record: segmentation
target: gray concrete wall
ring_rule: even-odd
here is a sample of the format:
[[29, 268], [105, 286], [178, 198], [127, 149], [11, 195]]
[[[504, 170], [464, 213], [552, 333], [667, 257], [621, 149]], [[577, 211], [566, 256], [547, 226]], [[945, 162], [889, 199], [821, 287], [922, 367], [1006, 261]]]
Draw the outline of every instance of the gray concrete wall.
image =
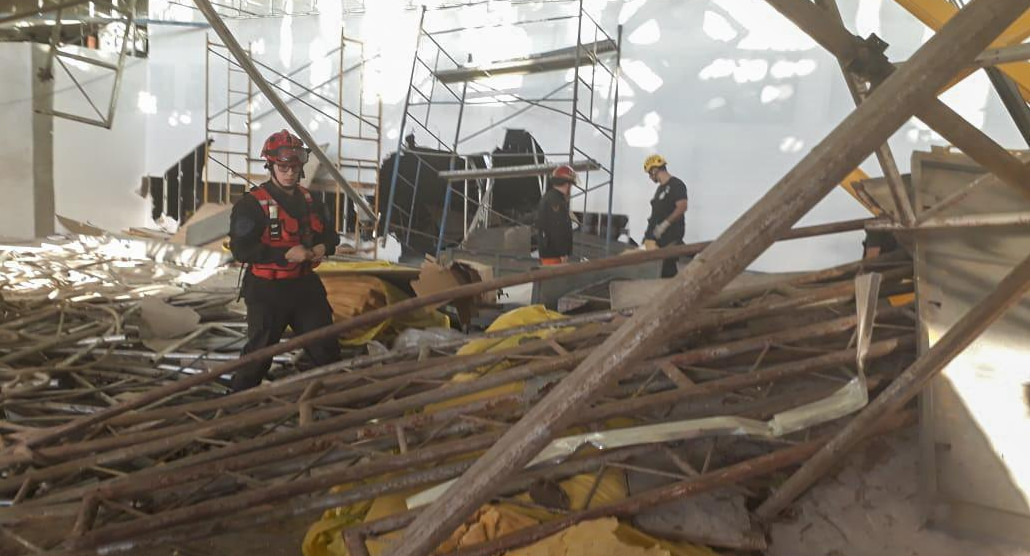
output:
[[33, 161], [33, 237], [43, 237], [55, 232], [54, 140], [53, 135], [54, 123], [53, 118], [45, 113], [53, 110], [53, 81], [36, 78], [34, 68], [43, 67], [47, 58], [47, 49], [43, 45], [35, 44], [31, 46], [32, 73], [33, 77], [32, 102]]

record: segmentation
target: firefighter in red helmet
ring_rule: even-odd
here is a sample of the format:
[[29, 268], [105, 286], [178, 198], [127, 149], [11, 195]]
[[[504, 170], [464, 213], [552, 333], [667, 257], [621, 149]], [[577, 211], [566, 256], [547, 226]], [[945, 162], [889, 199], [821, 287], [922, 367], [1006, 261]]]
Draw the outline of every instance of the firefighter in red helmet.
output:
[[[332, 324], [332, 313], [323, 284], [313, 270], [326, 255], [333, 253], [339, 242], [332, 220], [324, 205], [299, 183], [309, 153], [301, 140], [286, 130], [272, 134], [265, 142], [261, 154], [271, 179], [249, 191], [233, 207], [230, 226], [230, 248], [235, 259], [247, 265], [241, 292], [247, 307], [248, 340], [243, 350], [244, 354], [278, 343], [287, 325], [298, 335]], [[271, 367], [271, 359], [237, 370], [232, 380], [232, 390], [239, 391], [259, 385]], [[322, 365], [340, 360], [340, 348], [335, 338], [308, 345], [306, 351], [315, 364]]]
[[567, 263], [572, 252], [573, 240], [572, 222], [569, 209], [569, 200], [572, 186], [578, 184], [578, 177], [572, 166], [560, 165], [553, 171], [548, 181], [548, 190], [543, 196], [538, 206], [536, 221], [539, 257], [542, 265], [553, 265]]

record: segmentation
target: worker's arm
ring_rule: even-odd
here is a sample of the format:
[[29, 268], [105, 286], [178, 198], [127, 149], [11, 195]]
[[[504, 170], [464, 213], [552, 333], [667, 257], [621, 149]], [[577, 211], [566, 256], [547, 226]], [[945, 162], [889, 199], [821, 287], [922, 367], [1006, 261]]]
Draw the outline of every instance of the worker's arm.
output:
[[676, 202], [675, 207], [672, 213], [666, 220], [670, 224], [674, 222], [679, 218], [684, 215], [688, 208], [688, 199], [682, 199]]
[[267, 224], [267, 218], [256, 199], [250, 195], [246, 195], [233, 207], [230, 218], [230, 250], [236, 260], [243, 263], [258, 264], [277, 263], [283, 265], [288, 264], [285, 255], [288, 248], [279, 248], [268, 246], [260, 241]]
[[655, 229], [657, 222], [655, 222], [655, 219], [652, 215], [648, 220], [644, 235], [644, 241], [652, 240], [652, 241], [656, 239], [655, 234]]
[[[687, 209], [687, 199], [683, 199], [676, 202], [673, 212], [664, 220], [656, 224], [651, 232], [652, 239], [661, 239], [672, 225], [684, 214]], [[645, 239], [650, 239], [645, 235]]]
[[[335, 221], [332, 215], [327, 208], [320, 200], [314, 199], [312, 204], [312, 208], [324, 223], [323, 232], [315, 234], [314, 240], [312, 248], [314, 251], [316, 258], [334, 254], [338, 245], [340, 244], [340, 239], [339, 235], [336, 231]], [[325, 251], [319, 255], [319, 246]]]

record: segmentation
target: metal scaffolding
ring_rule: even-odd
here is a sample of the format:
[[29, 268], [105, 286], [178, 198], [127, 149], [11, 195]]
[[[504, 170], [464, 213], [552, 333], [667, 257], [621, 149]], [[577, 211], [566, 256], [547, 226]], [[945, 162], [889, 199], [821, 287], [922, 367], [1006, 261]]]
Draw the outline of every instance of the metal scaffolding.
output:
[[[204, 170], [203, 202], [215, 202], [228, 203], [233, 197], [232, 184], [239, 184], [237, 195], [262, 182], [266, 174], [251, 172], [252, 132], [251, 102], [254, 96], [253, 82], [232, 58], [225, 46], [213, 40], [208, 36], [206, 40], [205, 71], [205, 122], [206, 152]], [[221, 72], [223, 65], [225, 73], [225, 108], [216, 111], [212, 109], [212, 76], [215, 71]], [[217, 195], [212, 195], [212, 181], [217, 185]]]
[[[547, 112], [555, 117], [555, 125], [569, 125], [569, 142], [567, 151], [531, 153], [536, 164], [519, 167], [519, 176], [541, 176], [540, 185], [544, 188], [544, 176], [556, 166], [545, 157], [587, 171], [571, 196], [586, 214], [590, 192], [607, 192], [606, 219], [596, 230], [605, 233], [606, 245], [613, 239], [612, 213], [621, 48], [621, 26], [611, 34], [584, 7], [580, 0], [574, 13], [511, 23], [518, 27], [545, 24], [574, 25], [575, 45], [521, 58], [474, 65], [471, 54], [463, 63], [448, 52], [444, 39], [496, 25], [432, 30], [423, 9], [399, 134], [397, 151], [390, 174], [390, 191], [385, 210], [384, 234], [392, 228], [403, 231], [402, 242], [409, 245], [411, 233], [426, 233], [411, 228], [422, 168], [433, 169], [425, 153], [404, 142], [412, 135], [423, 135], [449, 158], [446, 170], [438, 173], [448, 183], [443, 201], [443, 214], [436, 235], [436, 252], [443, 250], [447, 219], [455, 194], [463, 201], [464, 240], [475, 227], [488, 225], [492, 215], [509, 222], [516, 223], [491, 208], [492, 185], [499, 176], [494, 163], [501, 154], [464, 151], [467, 142], [532, 110]], [[516, 92], [502, 91], [483, 81], [488, 78], [517, 74], [525, 77], [571, 69], [572, 79], [537, 99]], [[469, 130], [463, 127], [472, 110], [486, 106], [507, 106], [515, 111], [478, 129]], [[415, 156], [419, 168], [414, 181], [401, 173], [400, 156]], [[602, 139], [603, 149], [586, 147], [584, 137], [589, 130]], [[401, 206], [396, 195], [400, 187], [412, 191], [410, 206]], [[598, 92], [605, 89], [610, 106], [603, 106]], [[486, 98], [469, 98], [478, 94], [491, 95]], [[460, 188], [453, 184], [456, 180], [464, 183]]]
[[[302, 16], [317, 15], [319, 11], [319, 0], [222, 0], [218, 2], [212, 2], [212, 6], [222, 19], [240, 19], [269, 18], [291, 16]], [[191, 0], [170, 0], [167, 5], [193, 9], [198, 9]], [[355, 4], [363, 4], [354, 0], [344, 0], [345, 9], [353, 9]]]
[[[319, 84], [309, 87], [299, 83], [297, 75], [311, 67], [311, 62], [294, 68], [288, 73], [282, 73], [255, 59], [247, 52], [252, 62], [271, 78], [269, 85], [283, 96], [285, 104], [300, 103], [336, 126], [336, 155], [333, 160], [334, 168], [346, 181], [346, 185], [331, 176], [312, 175], [311, 188], [334, 213], [337, 232], [359, 235], [372, 233], [374, 221], [358, 217], [364, 209], [356, 204], [348, 188], [354, 191], [364, 206], [378, 197], [378, 161], [381, 155], [382, 104], [378, 97], [370, 102], [364, 92], [365, 52], [363, 43], [350, 38], [341, 30], [340, 45], [326, 54], [337, 59], [337, 71]], [[207, 43], [205, 92], [207, 149], [203, 201], [230, 202], [250, 188], [258, 185], [267, 179], [263, 159], [256, 155], [261, 141], [254, 138], [254, 123], [279, 111], [275, 107], [261, 112], [255, 110], [255, 102], [260, 94], [251, 75], [244, 70], [224, 45], [209, 38]], [[225, 71], [225, 97], [212, 91], [213, 78]], [[349, 52], [356, 52], [355, 60], [344, 56]], [[357, 94], [348, 94], [352, 86]], [[335, 85], [335, 94], [330, 90]]]
[[[337, 120], [338, 124], [337, 153], [338, 167], [354, 188], [374, 207], [378, 205], [379, 189], [379, 166], [382, 159], [382, 130], [383, 112], [381, 99], [377, 94], [373, 102], [367, 102], [365, 87], [366, 52], [364, 42], [349, 38], [341, 32], [341, 46], [339, 50]], [[375, 222], [370, 223], [368, 231], [362, 228], [363, 220], [356, 217], [357, 213], [352, 201], [343, 192], [337, 183], [335, 194], [336, 222], [352, 223], [350, 228], [337, 226], [340, 231], [351, 231], [359, 240], [362, 233], [375, 231]], [[345, 66], [345, 53], [349, 50], [356, 53], [358, 61], [353, 67], [353, 78], [347, 81], [348, 70]], [[348, 85], [352, 86], [356, 94], [348, 96]]]

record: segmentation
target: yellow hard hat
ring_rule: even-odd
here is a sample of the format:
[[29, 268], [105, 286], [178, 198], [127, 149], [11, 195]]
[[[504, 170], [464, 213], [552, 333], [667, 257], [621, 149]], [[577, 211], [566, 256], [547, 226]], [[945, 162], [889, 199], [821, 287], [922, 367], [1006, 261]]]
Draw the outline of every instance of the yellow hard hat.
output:
[[645, 172], [650, 172], [651, 169], [666, 166], [667, 162], [665, 158], [658, 154], [653, 154], [648, 157], [644, 162], [644, 168]]

